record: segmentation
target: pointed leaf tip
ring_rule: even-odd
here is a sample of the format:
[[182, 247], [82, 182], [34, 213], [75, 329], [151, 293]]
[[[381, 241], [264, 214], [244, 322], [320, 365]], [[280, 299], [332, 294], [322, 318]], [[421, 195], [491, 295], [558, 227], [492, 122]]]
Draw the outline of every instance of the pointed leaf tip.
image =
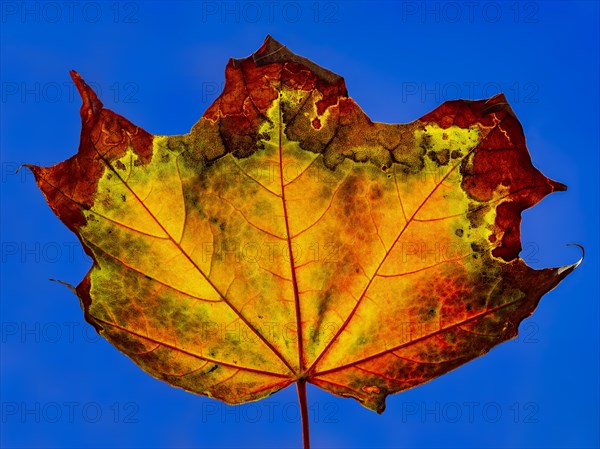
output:
[[567, 186], [564, 184], [560, 182], [552, 180], [549, 180], [549, 182], [554, 192], [562, 191], [566, 191], [567, 190]]
[[41, 167], [33, 164], [24, 163], [16, 170], [18, 171], [22, 168], [20, 167], [24, 167], [28, 169], [33, 173], [36, 178], [39, 174]]
[[82, 106], [80, 112], [83, 124], [88, 123], [90, 119], [97, 119], [103, 107], [103, 103], [98, 98], [96, 94], [92, 89], [75, 70], [71, 70], [69, 73], [82, 99]]
[[483, 116], [491, 114], [496, 112], [505, 111], [514, 118], [516, 118], [516, 115], [512, 109], [504, 93], [499, 93], [494, 96], [489, 98], [485, 102], [481, 107], [480, 111]]

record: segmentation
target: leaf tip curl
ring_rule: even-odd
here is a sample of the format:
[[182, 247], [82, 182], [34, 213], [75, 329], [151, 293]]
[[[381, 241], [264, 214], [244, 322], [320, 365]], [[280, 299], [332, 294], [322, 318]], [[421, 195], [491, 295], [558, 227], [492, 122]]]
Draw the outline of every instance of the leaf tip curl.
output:
[[557, 269], [557, 275], [564, 277], [573, 271], [583, 262], [585, 255], [585, 250], [583, 246], [579, 244], [573, 243], [571, 244], [567, 244], [567, 246], [573, 246], [578, 247], [581, 251], [581, 255], [578, 261], [573, 264], [561, 267]]

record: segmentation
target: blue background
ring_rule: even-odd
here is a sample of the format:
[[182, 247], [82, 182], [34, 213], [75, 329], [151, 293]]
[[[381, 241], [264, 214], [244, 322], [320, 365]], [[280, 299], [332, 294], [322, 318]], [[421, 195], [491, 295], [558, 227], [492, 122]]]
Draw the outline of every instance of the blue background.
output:
[[402, 2], [254, 2], [79, 2], [71, 12], [64, 3], [2, 2], [1, 45], [2, 252], [1, 447], [297, 447], [302, 443], [293, 386], [259, 403], [235, 408], [175, 389], [145, 374], [85, 324], [77, 300], [64, 286], [47, 280], [54, 277], [76, 285], [91, 265], [70, 233], [50, 211], [27, 170], [13, 173], [22, 162], [51, 165], [72, 155], [79, 145], [79, 99], [72, 89], [68, 69], [76, 69], [98, 91], [104, 105], [154, 134], [186, 134], [221, 89], [228, 57], [244, 57], [255, 51], [269, 33], [294, 51], [345, 77], [350, 94], [374, 121], [411, 122], [449, 98], [486, 98], [503, 89], [522, 123], [534, 163], [545, 174], [568, 185], [568, 192], [554, 194], [524, 213], [522, 229], [523, 259], [536, 268], [569, 264], [579, 259], [579, 251], [568, 243], [580, 243], [586, 247], [586, 261], [558, 287], [544, 297], [536, 313], [522, 324], [520, 338], [493, 349], [489, 354], [423, 386], [388, 398], [386, 412], [380, 416], [361, 407], [357, 401], [335, 397], [308, 385], [312, 440], [315, 447], [599, 447], [599, 304], [598, 297], [599, 43], [597, 2], [480, 2], [470, 11], [467, 2], [438, 3]]

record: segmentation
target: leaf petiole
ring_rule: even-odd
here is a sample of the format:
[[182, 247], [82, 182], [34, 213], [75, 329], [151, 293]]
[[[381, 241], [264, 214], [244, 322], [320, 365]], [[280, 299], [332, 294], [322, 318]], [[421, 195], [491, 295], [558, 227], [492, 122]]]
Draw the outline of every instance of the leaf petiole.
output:
[[296, 382], [301, 415], [302, 430], [303, 444], [304, 449], [310, 449], [309, 419], [308, 412], [306, 389], [306, 380], [302, 378]]

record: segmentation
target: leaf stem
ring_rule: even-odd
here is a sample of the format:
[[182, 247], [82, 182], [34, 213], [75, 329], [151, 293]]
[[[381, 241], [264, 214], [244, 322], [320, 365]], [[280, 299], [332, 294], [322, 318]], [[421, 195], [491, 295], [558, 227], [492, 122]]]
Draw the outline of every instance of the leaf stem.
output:
[[309, 417], [308, 412], [307, 400], [306, 389], [306, 379], [299, 379], [296, 384], [297, 384], [298, 400], [299, 400], [301, 415], [302, 429], [303, 445], [304, 449], [310, 449]]

